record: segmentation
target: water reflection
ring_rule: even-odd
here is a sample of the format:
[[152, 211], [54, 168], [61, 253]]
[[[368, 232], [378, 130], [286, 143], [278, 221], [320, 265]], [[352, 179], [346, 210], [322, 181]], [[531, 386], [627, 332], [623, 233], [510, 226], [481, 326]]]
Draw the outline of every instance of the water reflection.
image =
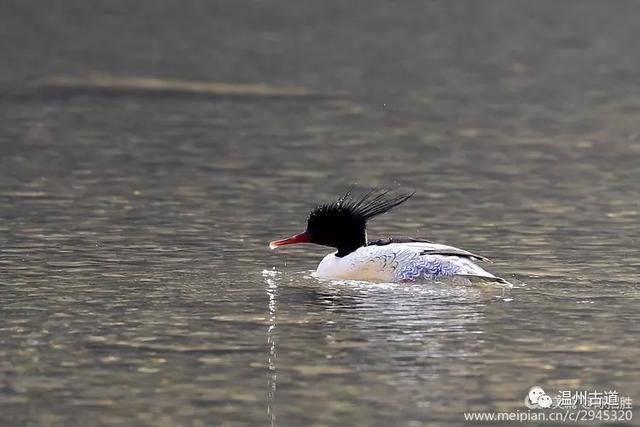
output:
[[267, 332], [267, 342], [269, 347], [268, 352], [268, 368], [269, 372], [268, 381], [268, 393], [267, 414], [270, 419], [271, 426], [275, 426], [276, 421], [275, 406], [275, 397], [277, 386], [277, 375], [276, 366], [277, 352], [276, 343], [277, 309], [277, 277], [278, 273], [274, 270], [264, 270], [263, 274], [266, 284], [266, 290], [268, 297], [269, 324]]
[[[348, 378], [369, 377], [379, 383], [369, 398], [378, 399], [385, 395], [385, 404], [391, 412], [406, 409], [409, 404], [419, 408], [426, 408], [432, 406], [434, 397], [445, 398], [441, 393], [452, 392], [453, 387], [435, 391], [426, 385], [441, 378], [442, 362], [457, 360], [455, 377], [474, 378], [477, 374], [477, 366], [464, 362], [483, 358], [487, 354], [486, 347], [487, 322], [484, 311], [493, 307], [511, 301], [508, 289], [492, 286], [460, 285], [434, 282], [419, 284], [383, 284], [318, 280], [306, 272], [288, 272], [264, 271], [264, 275], [269, 301], [269, 312], [276, 323], [269, 326], [268, 340], [271, 344], [270, 361], [275, 354], [275, 344], [272, 332], [279, 328], [278, 359], [282, 376], [306, 383], [321, 375], [324, 379], [333, 378], [349, 391]], [[311, 395], [318, 403], [325, 399], [333, 399], [324, 393], [346, 393], [333, 387], [327, 390], [317, 387]], [[309, 349], [304, 347], [309, 335], [323, 343], [315, 349], [310, 359]], [[279, 317], [275, 317], [276, 288], [278, 297]], [[275, 367], [270, 374], [270, 381], [275, 381]], [[317, 414], [311, 402], [307, 409]], [[345, 399], [354, 399], [347, 390]], [[270, 383], [271, 391], [275, 391], [275, 384]], [[394, 397], [386, 396], [392, 389]], [[280, 326], [277, 319], [283, 320], [284, 325]], [[329, 410], [327, 421], [333, 416]], [[457, 380], [454, 387], [461, 387]], [[286, 414], [289, 409], [281, 408]]]

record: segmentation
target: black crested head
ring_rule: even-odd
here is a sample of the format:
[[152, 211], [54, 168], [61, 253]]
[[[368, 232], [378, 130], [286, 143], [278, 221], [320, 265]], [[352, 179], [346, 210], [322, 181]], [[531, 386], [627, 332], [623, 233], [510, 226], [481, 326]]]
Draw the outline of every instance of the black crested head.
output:
[[366, 224], [369, 219], [389, 211], [409, 199], [415, 193], [392, 194], [391, 190], [373, 190], [358, 198], [354, 198], [350, 190], [334, 202], [318, 206], [309, 215], [306, 232], [309, 238], [309, 242], [337, 248], [338, 250], [337, 256], [341, 257], [347, 255], [362, 246], [366, 245]]

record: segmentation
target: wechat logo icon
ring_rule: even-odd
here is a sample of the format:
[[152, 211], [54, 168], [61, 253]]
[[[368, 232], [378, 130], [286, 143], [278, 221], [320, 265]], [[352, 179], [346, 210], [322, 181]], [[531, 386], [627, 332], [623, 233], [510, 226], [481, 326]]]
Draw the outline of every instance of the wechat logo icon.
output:
[[544, 409], [552, 407], [553, 400], [550, 396], [546, 394], [542, 388], [538, 386], [532, 386], [529, 390], [524, 400], [525, 406], [530, 409]]

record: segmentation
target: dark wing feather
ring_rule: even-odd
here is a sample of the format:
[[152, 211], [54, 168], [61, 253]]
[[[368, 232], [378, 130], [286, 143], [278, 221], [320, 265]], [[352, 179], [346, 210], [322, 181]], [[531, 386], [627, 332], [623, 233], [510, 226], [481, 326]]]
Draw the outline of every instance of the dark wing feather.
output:
[[368, 245], [382, 246], [394, 243], [435, 243], [429, 240], [418, 238], [388, 238], [386, 239], [379, 239], [374, 241], [368, 242], [367, 246]]
[[[491, 262], [491, 260], [483, 256], [461, 249], [453, 247], [446, 247], [448, 248], [429, 249], [425, 249], [420, 252], [420, 255], [436, 255], [455, 256], [464, 257], [487, 262]], [[426, 239], [418, 238], [389, 238], [385, 239], [380, 239], [373, 241], [367, 243], [367, 246], [383, 246], [395, 243], [435, 243]]]
[[436, 255], [455, 256], [466, 257], [487, 262], [491, 262], [491, 260], [483, 256], [478, 255], [465, 250], [454, 248], [449, 249], [429, 249], [421, 251], [420, 255]]

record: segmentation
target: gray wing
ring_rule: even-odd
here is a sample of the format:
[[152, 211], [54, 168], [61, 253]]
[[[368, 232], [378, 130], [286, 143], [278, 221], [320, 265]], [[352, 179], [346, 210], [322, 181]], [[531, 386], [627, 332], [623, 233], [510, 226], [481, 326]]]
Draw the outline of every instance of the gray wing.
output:
[[394, 241], [382, 244], [376, 246], [398, 247], [407, 249], [417, 253], [421, 256], [426, 255], [432, 255], [455, 256], [467, 258], [474, 260], [477, 260], [491, 262], [488, 258], [462, 249], [447, 245], [423, 241], [419, 241], [415, 240], [404, 240], [402, 243]]
[[434, 243], [431, 241], [426, 239], [418, 238], [409, 238], [402, 237], [398, 238], [394, 238], [380, 239], [367, 243], [367, 246], [383, 246], [396, 243]]
[[454, 256], [467, 257], [473, 259], [487, 262], [491, 262], [491, 260], [483, 256], [481, 256], [471, 252], [453, 247], [445, 249], [426, 249], [421, 251], [419, 255], [439, 255]]

